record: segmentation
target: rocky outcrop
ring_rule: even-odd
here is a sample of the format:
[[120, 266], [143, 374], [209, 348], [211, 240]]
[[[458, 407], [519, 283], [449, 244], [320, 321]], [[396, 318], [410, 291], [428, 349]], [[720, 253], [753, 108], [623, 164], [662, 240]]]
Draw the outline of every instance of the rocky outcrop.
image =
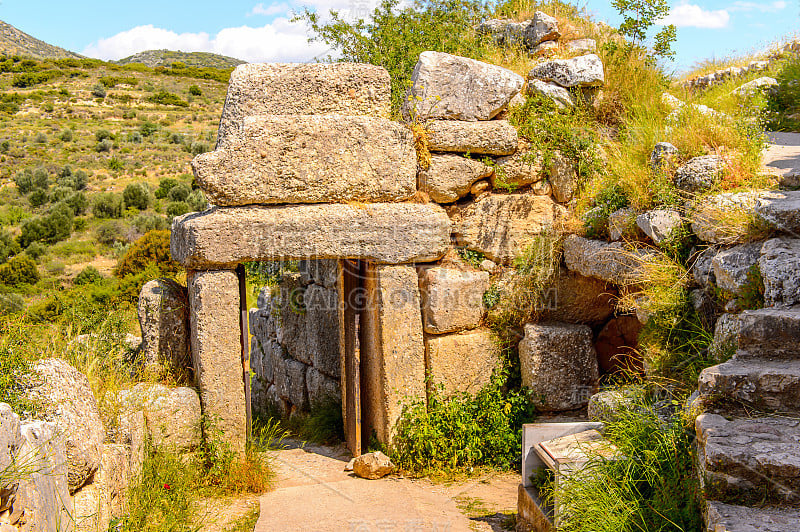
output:
[[428, 168], [420, 171], [418, 176], [419, 190], [427, 193], [434, 202], [441, 203], [451, 203], [468, 194], [473, 183], [481, 179], [491, 176], [494, 172], [493, 168], [480, 161], [458, 155], [446, 154], [433, 154]]
[[69, 486], [70, 492], [74, 492], [89, 480], [100, 465], [103, 444], [105, 437], [105, 430], [96, 399], [86, 377], [62, 359], [45, 359], [34, 364], [32, 368], [34, 377], [27, 393], [28, 398], [43, 406], [46, 420], [52, 421], [59, 432], [63, 433], [65, 439]]
[[754, 212], [758, 203], [773, 197], [775, 192], [756, 192], [724, 193], [704, 197], [687, 205], [687, 216], [691, 222], [692, 230], [702, 241], [717, 244], [734, 244], [746, 242], [750, 237], [751, 224], [755, 219]]
[[792, 235], [797, 235], [800, 231], [800, 191], [776, 191], [769, 194], [761, 195], [758, 199], [755, 210], [759, 217], [771, 225], [779, 231]]
[[179, 374], [184, 373], [190, 365], [190, 350], [188, 318], [188, 304], [186, 288], [171, 279], [157, 279], [145, 283], [140, 293], [137, 306], [139, 323], [142, 331], [142, 342], [141, 355], [147, 367], [162, 365], [166, 368], [173, 369]]
[[506, 189], [514, 189], [531, 185], [541, 181], [546, 177], [541, 156], [530, 150], [526, 143], [520, 142], [520, 148], [513, 155], [497, 158], [495, 172], [491, 177], [492, 185], [497, 188]]
[[765, 530], [772, 532], [793, 532], [800, 529], [800, 511], [793, 508], [758, 508], [725, 504], [715, 501], [707, 501], [705, 517], [708, 532], [715, 532], [719, 530], [742, 532], [761, 532]]
[[682, 87], [702, 90], [714, 85], [721, 83], [733, 78], [742, 77], [755, 72], [760, 72], [766, 70], [769, 66], [769, 62], [762, 60], [754, 60], [744, 66], [733, 66], [710, 73], [700, 77], [684, 81], [680, 84]]
[[240, 127], [245, 117], [264, 115], [307, 115], [334, 114], [381, 117], [387, 118], [391, 115], [390, 96], [390, 76], [384, 68], [366, 64], [340, 63], [309, 63], [273, 64], [247, 64], [237, 67], [231, 75], [225, 105], [220, 122], [217, 148], [226, 148], [232, 140], [238, 137]]
[[732, 93], [740, 97], [747, 98], [766, 91], [777, 86], [778, 82], [775, 78], [769, 77], [761, 77], [747, 83], [745, 83], [732, 91]]
[[536, 94], [550, 99], [560, 108], [569, 108], [574, 107], [574, 99], [568, 90], [555, 83], [544, 81], [537, 79], [533, 79], [528, 81], [527, 89], [529, 94]]
[[381, 263], [429, 262], [442, 257], [450, 244], [450, 220], [441, 208], [435, 205], [403, 204], [266, 206], [256, 206], [209, 210], [203, 213], [190, 214], [175, 218], [172, 229], [171, 248], [173, 258], [189, 269], [231, 268], [242, 262], [266, 260], [292, 260], [314, 258], [359, 257]]
[[650, 166], [655, 171], [669, 167], [677, 156], [679, 151], [675, 146], [667, 142], [659, 142], [654, 147], [650, 157]]
[[580, 87], [596, 87], [604, 84], [604, 70], [602, 62], [598, 56], [593, 53], [571, 59], [558, 59], [538, 65], [531, 70], [528, 75], [528, 80], [538, 80], [555, 83], [565, 88]]
[[615, 284], [624, 284], [634, 280], [640, 267], [643, 256], [641, 252], [626, 249], [622, 243], [606, 243], [601, 241], [587, 239], [573, 234], [564, 239], [563, 248], [565, 264], [569, 270], [574, 271], [586, 277], [592, 277]]
[[331, 203], [350, 201], [371, 202], [389, 202], [406, 200], [416, 192], [416, 156], [412, 132], [401, 124], [383, 118], [330, 115], [261, 115], [244, 118], [234, 138], [228, 138], [224, 148], [197, 156], [191, 163], [198, 183], [206, 194], [210, 203], [220, 206], [231, 206], [257, 204]]
[[592, 343], [592, 331], [588, 326], [559, 323], [525, 324], [525, 335], [519, 346], [519, 352], [523, 384], [533, 390], [538, 408], [547, 411], [571, 410], [586, 406], [595, 389], [599, 376], [596, 353]]
[[429, 150], [435, 152], [445, 152], [468, 153], [478, 155], [486, 155], [501, 156], [513, 154], [516, 150], [519, 141], [516, 128], [505, 120], [497, 120], [474, 122], [460, 122], [444, 120], [433, 120], [425, 124]]
[[504, 68], [475, 60], [440, 52], [427, 51], [421, 53], [411, 77], [412, 86], [403, 104], [403, 113], [406, 118], [418, 120], [437, 119], [471, 121], [490, 120], [504, 110], [515, 95], [519, 93], [524, 83], [524, 79], [515, 73]]

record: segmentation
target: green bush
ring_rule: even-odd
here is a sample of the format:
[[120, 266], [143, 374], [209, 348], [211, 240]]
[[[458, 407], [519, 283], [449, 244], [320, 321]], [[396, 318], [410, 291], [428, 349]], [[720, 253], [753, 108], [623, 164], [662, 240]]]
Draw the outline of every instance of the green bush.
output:
[[12, 79], [12, 86], [19, 88], [27, 88], [47, 82], [62, 75], [60, 71], [54, 70], [47, 70], [49, 71], [31, 72], [27, 72], [14, 75]]
[[0, 264], [4, 263], [11, 257], [20, 253], [21, 249], [19, 244], [15, 241], [10, 233], [0, 228]]
[[25, 220], [22, 224], [20, 230], [20, 234], [17, 240], [21, 247], [26, 248], [33, 242], [41, 242], [51, 244], [61, 241], [69, 237], [72, 231], [74, 222], [74, 214], [70, 207], [63, 202], [51, 206], [46, 215], [39, 217], [35, 217]]
[[40, 278], [37, 266], [34, 260], [24, 254], [13, 258], [0, 266], [0, 283], [10, 286], [17, 286], [25, 284], [35, 284]]
[[107, 193], [96, 194], [92, 207], [92, 213], [97, 218], [121, 218], [123, 211], [123, 200], [121, 196], [115, 193], [107, 192]]
[[73, 133], [71, 129], [64, 129], [59, 136], [60, 140], [64, 142], [71, 142], [73, 139]]
[[122, 171], [124, 168], [124, 164], [121, 160], [116, 157], [111, 157], [108, 162], [109, 169], [113, 171]]
[[188, 151], [194, 156], [196, 156], [207, 152], [211, 150], [209, 146], [206, 142], [193, 141], [188, 147]]
[[[30, 373], [30, 363], [25, 355], [30, 339], [27, 329], [20, 318], [11, 317], [0, 320], [0, 400], [10, 405], [15, 412], [30, 411], [33, 405], [25, 398], [25, 390], [21, 383], [25, 381], [25, 376]], [[6, 308], [15, 307], [15, 300], [20, 299], [16, 294], [3, 294], [0, 304]]]
[[174, 186], [170, 188], [169, 192], [167, 193], [167, 197], [170, 201], [177, 202], [185, 202], [188, 198], [192, 191], [188, 184], [183, 183], [179, 183]]
[[170, 202], [166, 208], [166, 212], [168, 215], [173, 217], [178, 216], [192, 212], [190, 206], [185, 202]]
[[489, 15], [490, 4], [474, 0], [417, 0], [409, 7], [401, 7], [401, 0], [383, 0], [369, 16], [367, 20], [350, 21], [333, 12], [322, 16], [306, 8], [297, 18], [307, 23], [314, 34], [313, 40], [321, 41], [338, 52], [339, 61], [362, 62], [382, 66], [387, 69], [391, 77], [392, 106], [395, 111], [399, 110], [410, 82], [410, 77], [421, 52], [431, 50], [450, 53], [468, 57], [479, 58], [485, 49], [484, 41], [471, 28]]
[[82, 170], [72, 171], [71, 167], [65, 166], [59, 174], [56, 183], [59, 186], [68, 187], [76, 191], [85, 190], [88, 184], [88, 176], [86, 172]]
[[188, 88], [189, 95], [190, 94], [194, 96], [201, 96], [202, 92], [199, 86], [197, 85], [190, 85]]
[[113, 142], [109, 139], [105, 139], [98, 143], [96, 147], [96, 151], [102, 153], [106, 153], [111, 151], [113, 147]]
[[133, 221], [133, 225], [139, 233], [143, 234], [153, 230], [162, 230], [169, 229], [169, 223], [163, 216], [153, 213], [139, 213]]
[[25, 250], [25, 254], [33, 259], [38, 261], [38, 259], [46, 253], [47, 249], [45, 245], [37, 241], [29, 244]]
[[26, 195], [32, 191], [38, 189], [42, 189], [46, 190], [49, 186], [48, 181], [48, 172], [43, 168], [38, 168], [34, 171], [27, 167], [26, 169], [17, 173], [13, 179], [21, 195]]
[[168, 135], [168, 139], [171, 144], [182, 144], [184, 140], [184, 136], [178, 133], [172, 133]]
[[45, 204], [49, 201], [49, 196], [46, 190], [40, 189], [35, 189], [28, 197], [31, 207], [39, 207]]
[[42, 132], [38, 132], [34, 138], [34, 142], [38, 144], [44, 144], [47, 142], [47, 138], [46, 134]]
[[159, 126], [156, 124], [148, 121], [144, 121], [140, 126], [139, 130], [140, 134], [144, 137], [148, 137], [152, 135], [159, 130]]
[[171, 189], [179, 184], [179, 181], [173, 178], [167, 177], [159, 179], [159, 185], [154, 194], [156, 198], [161, 199], [166, 198]]
[[796, 117], [800, 110], [800, 56], [795, 55], [784, 62], [780, 71], [776, 77], [778, 84], [776, 90], [770, 91], [767, 109], [768, 129], [775, 131], [800, 131], [800, 120]]
[[149, 206], [150, 198], [150, 191], [146, 184], [142, 183], [134, 183], [127, 185], [123, 192], [123, 198], [126, 208], [135, 208], [139, 210], [145, 210]]
[[164, 90], [161, 90], [147, 98], [148, 101], [154, 103], [162, 105], [168, 105], [182, 107], [188, 107], [189, 103], [177, 96]]
[[101, 98], [105, 98], [107, 94], [106, 88], [101, 84], [96, 84], [93, 88], [91, 92], [94, 97]]
[[118, 242], [127, 242], [126, 234], [126, 230], [121, 221], [112, 220], [101, 224], [96, 231], [96, 240], [102, 244], [109, 245], [113, 245]]
[[187, 197], [186, 202], [190, 206], [191, 211], [195, 212], [199, 212], [205, 210], [208, 204], [204, 194], [200, 189], [191, 192], [191, 194]]
[[97, 282], [102, 280], [103, 278], [99, 271], [95, 267], [90, 265], [86, 267], [75, 277], [74, 282], [75, 285], [82, 285], [93, 284]]
[[50, 196], [53, 202], [65, 201], [74, 191], [71, 188], [60, 185], [57, 185], [52, 191], [51, 196]]
[[392, 446], [392, 456], [399, 467], [413, 473], [454, 472], [477, 466], [490, 466], [510, 469], [516, 467], [521, 451], [521, 428], [523, 423], [531, 421], [535, 415], [533, 403], [527, 393], [520, 391], [505, 391], [506, 377], [504, 372], [496, 372], [492, 377], [491, 382], [474, 396], [467, 394], [459, 394], [445, 399], [438, 388], [434, 386], [427, 403], [421, 399], [405, 409], [397, 426], [397, 433]]
[[95, 137], [97, 142], [101, 142], [106, 139], [111, 139], [113, 141], [114, 137], [111, 132], [105, 129], [100, 129], [95, 133]]
[[[0, 316], [4, 316], [15, 313], [21, 312], [26, 305], [22, 296], [13, 292], [4, 293], [0, 292]], [[1, 383], [0, 386], [0, 393], [4, 402], [7, 402], [5, 398], [5, 392]], [[1, 367], [0, 363], [0, 371], [4, 371], [6, 369]]]
[[[67, 205], [71, 208], [74, 215], [79, 216], [85, 214], [88, 208], [88, 200], [86, 196], [83, 192], [73, 192], [67, 197], [65, 201]], [[75, 228], [77, 229], [77, 224]]]
[[172, 259], [170, 251], [170, 230], [150, 231], [134, 242], [118, 263], [114, 273], [116, 277], [120, 278], [141, 273], [150, 265], [154, 265], [164, 274], [176, 274], [180, 269], [180, 265]]
[[129, 133], [127, 138], [129, 142], [133, 143], [138, 144], [142, 143], [143, 139], [143, 137], [141, 133], [137, 131]]

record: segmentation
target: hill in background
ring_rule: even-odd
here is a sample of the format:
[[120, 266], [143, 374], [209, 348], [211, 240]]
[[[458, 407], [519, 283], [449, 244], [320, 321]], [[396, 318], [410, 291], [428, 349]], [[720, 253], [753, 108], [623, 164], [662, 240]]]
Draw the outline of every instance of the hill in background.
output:
[[235, 58], [204, 52], [189, 52], [161, 50], [152, 50], [141, 52], [120, 60], [116, 62], [122, 65], [137, 63], [142, 63], [149, 67], [153, 68], [162, 66], [166, 67], [170, 66], [174, 63], [182, 63], [190, 67], [206, 67], [222, 69], [233, 68], [246, 62]]
[[0, 54], [4, 54], [10, 56], [24, 56], [45, 59], [81, 58], [82, 56], [59, 47], [51, 45], [35, 38], [0, 20]]

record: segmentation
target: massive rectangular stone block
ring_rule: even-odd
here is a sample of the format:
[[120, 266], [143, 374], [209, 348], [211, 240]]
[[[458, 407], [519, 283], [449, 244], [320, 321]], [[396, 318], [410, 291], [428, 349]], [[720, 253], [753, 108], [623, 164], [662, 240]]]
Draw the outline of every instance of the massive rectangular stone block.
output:
[[498, 349], [490, 331], [483, 329], [463, 333], [439, 336], [429, 336], [426, 340], [426, 364], [432, 386], [442, 386], [441, 392], [445, 396], [450, 396], [460, 392], [476, 393], [489, 382], [493, 371], [499, 362]]
[[484, 311], [483, 296], [490, 284], [489, 272], [473, 271], [463, 271], [453, 268], [435, 266], [419, 268], [424, 328], [426, 333], [439, 334], [475, 328], [479, 325]]
[[231, 75], [226, 101], [220, 124], [218, 147], [225, 147], [230, 139], [235, 137], [238, 124], [244, 117], [268, 114], [295, 114], [300, 115], [339, 114], [389, 117], [391, 113], [390, 100], [390, 77], [387, 71], [381, 67], [364, 64], [340, 63], [304, 63], [290, 64], [273, 63], [269, 64], [247, 64], [237, 67]]
[[225, 147], [197, 156], [192, 163], [198, 184], [206, 193], [211, 204], [222, 206], [257, 204], [332, 203], [349, 201], [370, 202], [389, 202], [406, 200], [416, 193], [417, 159], [413, 135], [405, 125], [382, 118], [330, 115], [262, 115], [244, 118], [238, 127], [235, 137], [226, 141]]
[[237, 451], [245, 452], [247, 425], [240, 337], [239, 279], [235, 272], [227, 270], [214, 271], [189, 271], [187, 278], [189, 298], [192, 353], [196, 383], [199, 389], [203, 413], [217, 421], [226, 441]]
[[450, 243], [450, 221], [442, 207], [430, 204], [405, 204], [344, 205], [256, 206], [212, 209], [175, 218], [172, 228], [171, 251], [173, 258], [189, 269], [226, 269], [245, 261], [347, 258], [359, 258], [385, 264], [436, 261], [444, 255]]
[[366, 406], [362, 412], [363, 422], [367, 424], [367, 435], [374, 430], [380, 442], [391, 443], [394, 428], [404, 405], [425, 397], [425, 356], [417, 272], [413, 266], [376, 266], [369, 269], [365, 283], [367, 298], [363, 321], [361, 352], [362, 368], [361, 382], [362, 404]]

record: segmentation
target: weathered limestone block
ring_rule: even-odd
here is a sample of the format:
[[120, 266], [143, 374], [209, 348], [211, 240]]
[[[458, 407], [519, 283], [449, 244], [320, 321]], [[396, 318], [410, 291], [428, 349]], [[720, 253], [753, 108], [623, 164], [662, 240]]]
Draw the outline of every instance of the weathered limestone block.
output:
[[246, 440], [246, 411], [241, 353], [241, 338], [239, 308], [239, 279], [235, 272], [227, 270], [189, 271], [187, 277], [189, 299], [192, 352], [196, 383], [199, 388], [203, 414], [216, 421], [226, 440], [236, 452], [244, 452]]
[[531, 70], [528, 76], [529, 80], [537, 79], [548, 82], [553, 82], [565, 88], [578, 87], [594, 87], [604, 85], [604, 70], [602, 62], [596, 54], [588, 54], [570, 59], [558, 59], [538, 65]]
[[199, 397], [193, 389], [185, 387], [171, 388], [160, 384], [140, 383], [129, 389], [120, 391], [117, 395], [117, 400], [124, 411], [143, 410], [149, 435], [154, 446], [162, 448], [180, 451], [192, 450], [200, 444], [201, 434], [201, 407]]
[[173, 220], [171, 244], [172, 257], [188, 268], [230, 268], [241, 262], [264, 260], [294, 260], [310, 258], [324, 259], [342, 257], [361, 258], [379, 263], [429, 262], [442, 258], [450, 244], [450, 221], [442, 207], [430, 204], [389, 204], [355, 205], [338, 205], [262, 206], [212, 209], [203, 213], [184, 215]]
[[283, 274], [280, 284], [280, 298], [277, 303], [278, 313], [277, 341], [287, 352], [288, 356], [306, 364], [312, 364], [311, 354], [308, 349], [309, 337], [306, 322], [305, 299], [309, 281], [307, 276], [301, 273], [288, 272]]
[[638, 233], [638, 227], [636, 223], [637, 218], [637, 214], [635, 210], [630, 208], [622, 208], [611, 213], [608, 218], [608, 230], [610, 241], [616, 241], [634, 236]]
[[706, 501], [706, 511], [705, 516], [706, 528], [708, 532], [714, 532], [720, 530], [742, 532], [760, 532], [766, 530], [773, 532], [793, 532], [800, 529], [800, 510], [792, 508], [760, 508], [730, 505], [716, 501]]
[[538, 399], [537, 407], [546, 411], [557, 411], [577, 409], [586, 406], [596, 387], [599, 376], [596, 352], [592, 344], [592, 330], [589, 326], [550, 322], [552, 323], [525, 324], [525, 335], [519, 346], [520, 359], [523, 384], [531, 389], [534, 398]]
[[698, 388], [701, 395], [709, 397], [724, 397], [749, 404], [765, 411], [789, 412], [800, 409], [800, 360], [792, 359], [788, 360], [756, 359], [734, 357], [730, 360], [721, 364], [704, 369], [698, 378]]
[[109, 444], [104, 446], [102, 463], [92, 482], [84, 486], [73, 496], [73, 516], [77, 532], [96, 532], [108, 530], [113, 517], [122, 517], [125, 513], [126, 494], [131, 478], [125, 445]]
[[359, 477], [371, 480], [379, 479], [393, 472], [394, 466], [389, 457], [379, 451], [361, 455], [353, 460], [353, 472]]
[[186, 288], [171, 279], [156, 279], [146, 283], [141, 290], [138, 302], [138, 317], [142, 333], [142, 357], [147, 365], [162, 364], [168, 368], [173, 368], [179, 371], [188, 368], [190, 355], [190, 344], [188, 330], [188, 306]]
[[499, 362], [498, 349], [490, 331], [482, 329], [462, 333], [439, 336], [427, 336], [426, 341], [426, 364], [432, 387], [442, 386], [441, 392], [445, 397], [461, 392], [476, 393], [489, 382], [493, 372]]
[[247, 64], [237, 67], [231, 75], [225, 104], [219, 128], [218, 147], [223, 148], [237, 136], [239, 125], [245, 117], [271, 114], [302, 115], [334, 114], [371, 116], [388, 118], [391, 114], [390, 95], [390, 76], [385, 69], [373, 65], [346, 63], [308, 63], [286, 64], [273, 63], [269, 64]]
[[713, 341], [710, 347], [710, 351], [716, 360], [720, 361], [736, 352], [738, 345], [740, 326], [740, 315], [737, 314], [725, 313], [718, 318], [715, 325]]
[[326, 401], [341, 401], [341, 396], [340, 383], [322, 373], [313, 367], [308, 367], [306, 375], [306, 382], [308, 397], [308, 401], [312, 408], [316, 405]]
[[36, 363], [32, 368], [34, 375], [33, 386], [26, 392], [29, 398], [43, 406], [46, 419], [54, 422], [58, 428], [65, 436], [70, 492], [74, 492], [89, 480], [99, 466], [105, 434], [105, 430], [96, 399], [85, 376], [62, 359], [46, 359]]
[[517, 150], [518, 140], [517, 129], [505, 120], [498, 120], [475, 122], [458, 122], [443, 120], [432, 120], [424, 125], [427, 132], [429, 149], [434, 152], [451, 152], [501, 156], [513, 154]]
[[19, 483], [9, 517], [11, 522], [19, 525], [24, 518], [23, 530], [33, 532], [70, 532], [74, 529], [71, 517], [73, 513], [73, 505], [68, 478], [68, 449], [61, 427], [54, 423], [38, 421], [22, 424], [20, 428], [24, 442], [18, 456], [28, 470], [32, 472], [26, 480]]
[[641, 264], [642, 257], [640, 252], [627, 250], [622, 243], [606, 243], [601, 241], [588, 239], [575, 235], [570, 235], [564, 241], [563, 246], [564, 258], [567, 268], [587, 277], [594, 277], [615, 284], [624, 284], [634, 279]]
[[560, 108], [569, 108], [574, 107], [574, 100], [568, 90], [555, 83], [542, 81], [537, 79], [531, 79], [526, 87], [529, 94], [537, 94], [549, 98]]
[[679, 153], [679, 150], [673, 144], [666, 142], [658, 142], [655, 145], [650, 157], [650, 166], [655, 172], [671, 165]]
[[506, 108], [511, 99], [521, 90], [524, 80], [521, 76], [505, 68], [471, 59], [440, 52], [427, 51], [421, 53], [412, 75], [412, 85], [403, 104], [403, 113], [406, 118], [459, 120], [467, 121], [490, 120]]
[[742, 418], [729, 421], [717, 414], [701, 414], [696, 420], [695, 424], [697, 436], [699, 475], [705, 491], [714, 499], [729, 502], [740, 500], [763, 500], [765, 495], [775, 500], [793, 502], [800, 500], [797, 491], [800, 487], [800, 461], [797, 457], [800, 452], [800, 423], [795, 419], [771, 417]]
[[286, 358], [275, 368], [275, 382], [279, 396], [290, 403], [298, 409], [303, 410], [308, 408], [308, 398], [306, 392], [306, 372], [307, 366], [301, 362], [290, 358]]
[[405, 405], [425, 397], [425, 353], [419, 287], [416, 269], [410, 266], [378, 266], [371, 270], [365, 280], [367, 299], [363, 321], [365, 343], [361, 344], [362, 353], [373, 353], [366, 360], [362, 358], [362, 378], [371, 383], [365, 388], [372, 393], [362, 397], [362, 402], [370, 405], [366, 414], [362, 413], [365, 422], [375, 430], [378, 440], [385, 443], [391, 442], [395, 425]]
[[336, 288], [338, 281], [338, 260], [303, 260], [298, 263], [298, 271], [306, 273], [313, 282], [326, 288]]
[[583, 53], [592, 52], [596, 51], [597, 47], [597, 43], [595, 39], [587, 38], [582, 38], [566, 42], [566, 47], [570, 52], [577, 53]]
[[476, 29], [480, 33], [486, 35], [491, 35], [495, 43], [499, 46], [505, 46], [510, 47], [519, 46], [523, 43], [525, 31], [531, 21], [521, 22], [517, 22], [507, 19], [491, 19], [480, 23]]
[[780, 231], [795, 236], [800, 232], [800, 191], [774, 191], [769, 196], [765, 195], [759, 198], [755, 208], [757, 214], [764, 220]]
[[593, 395], [589, 401], [587, 411], [587, 417], [593, 421], [611, 422], [616, 420], [626, 412], [634, 411], [639, 408], [645, 400], [644, 391], [635, 387], [622, 387], [599, 392]]
[[474, 328], [479, 325], [483, 314], [483, 294], [489, 287], [489, 272], [463, 271], [453, 268], [436, 266], [421, 268], [420, 273], [420, 287], [422, 302], [424, 330], [429, 333], [439, 334]]
[[360, 202], [389, 202], [406, 200], [416, 192], [416, 172], [417, 160], [412, 132], [402, 124], [381, 118], [328, 115], [261, 115], [244, 118], [235, 139], [227, 141], [224, 148], [197, 156], [192, 163], [197, 182], [206, 194], [211, 204], [221, 206], [264, 204]]
[[766, 92], [778, 86], [778, 81], [774, 78], [765, 76], [743, 84], [732, 91], [732, 94], [745, 98], [753, 97], [756, 94]]
[[714, 256], [720, 251], [714, 247], [708, 247], [700, 252], [696, 252], [690, 259], [691, 266], [691, 272], [695, 283], [706, 290], [710, 289], [715, 282], [714, 273], [712, 263]]
[[578, 183], [578, 177], [575, 169], [568, 159], [559, 153], [554, 156], [550, 163], [548, 170], [549, 181], [551, 185], [553, 195], [556, 201], [560, 203], [565, 203], [570, 201], [574, 196]]
[[529, 49], [533, 48], [545, 41], [556, 41], [560, 38], [561, 34], [558, 27], [558, 22], [555, 18], [540, 11], [536, 11], [533, 18], [529, 23], [525, 31], [524, 40]]
[[711, 262], [717, 286], [722, 289], [738, 296], [743, 295], [748, 283], [752, 282], [751, 269], [758, 263], [761, 243], [738, 245], [726, 250], [719, 251], [714, 257]]
[[494, 173], [493, 168], [478, 160], [451, 154], [432, 154], [429, 168], [420, 171], [418, 176], [419, 190], [427, 193], [433, 201], [440, 203], [451, 203], [468, 194], [473, 183], [481, 179], [488, 177]]
[[800, 238], [777, 238], [766, 241], [761, 250], [761, 255], [758, 261], [765, 288], [764, 296], [766, 306], [785, 307], [792, 306], [800, 303], [800, 278], [797, 274], [797, 270], [800, 263]]
[[339, 346], [339, 328], [338, 295], [337, 290], [324, 288], [318, 285], [312, 285], [306, 290], [304, 299], [307, 335], [308, 343], [307, 347], [313, 366], [327, 375], [338, 379], [341, 373], [341, 364]]
[[522, 187], [540, 182], [544, 179], [545, 175], [542, 158], [529, 150], [527, 144], [521, 142], [518, 151], [511, 156], [501, 157], [496, 160], [496, 171], [491, 177], [492, 185], [497, 188]]
[[561, 214], [558, 205], [549, 197], [526, 194], [511, 194], [507, 195], [485, 195], [463, 209], [460, 214], [460, 219], [455, 225], [455, 235], [458, 243], [468, 248], [484, 253], [488, 259], [498, 262], [509, 262], [522, 253], [535, 237], [553, 226]]
[[740, 350], [737, 354], [738, 359], [750, 356], [769, 358], [798, 358], [800, 354], [800, 308], [796, 307], [787, 309], [769, 308], [754, 310], [747, 310], [737, 316], [735, 333], [738, 337], [738, 346]]
[[668, 209], [656, 209], [637, 216], [636, 221], [637, 226], [649, 237], [657, 244], [666, 240], [678, 229], [682, 226], [682, 220], [679, 212]]
[[676, 173], [676, 186], [681, 189], [690, 192], [700, 192], [711, 187], [720, 175], [724, 167], [723, 161], [720, 157], [710, 155], [708, 156], [695, 157], [679, 168]]

